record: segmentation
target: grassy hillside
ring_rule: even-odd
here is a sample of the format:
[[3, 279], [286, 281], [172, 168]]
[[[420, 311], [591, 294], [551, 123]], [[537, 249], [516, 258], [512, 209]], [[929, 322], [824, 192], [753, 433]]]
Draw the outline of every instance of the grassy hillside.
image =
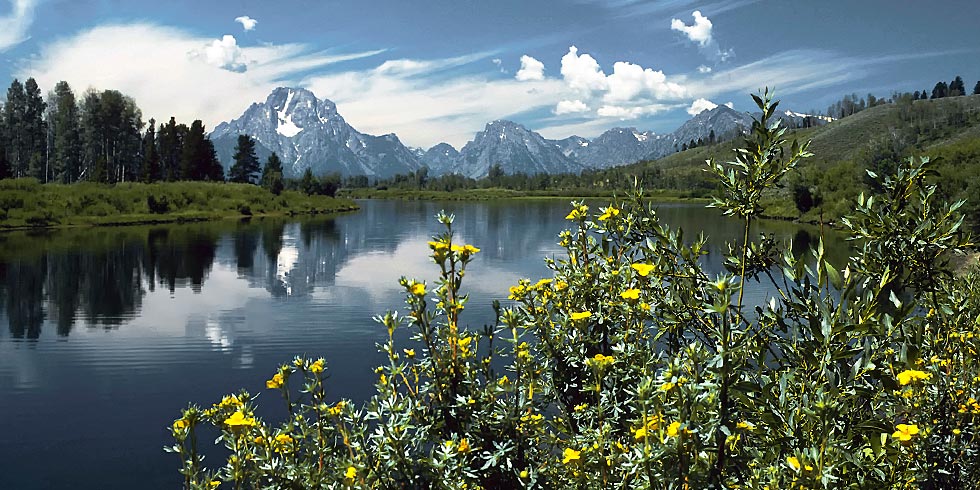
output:
[[356, 209], [354, 201], [287, 191], [277, 196], [260, 187], [246, 184], [195, 182], [156, 183], [152, 184], [130, 183], [111, 185], [88, 183], [68, 185], [47, 184], [43, 185], [32, 179], [0, 180], [0, 229], [89, 225], [115, 225], [205, 220], [241, 216], [264, 216], [331, 213]]
[[[861, 192], [874, 192], [874, 185], [866, 175], [867, 168], [883, 174], [894, 168], [895, 161], [909, 157], [922, 155], [941, 159], [942, 190], [948, 199], [980, 198], [976, 181], [980, 178], [980, 95], [931, 100], [903, 101], [874, 107], [818, 128], [811, 128], [791, 131], [790, 138], [810, 140], [813, 157], [806, 160], [787, 180], [787, 185], [771, 194], [768, 201], [767, 213], [773, 217], [811, 221], [833, 221], [848, 211], [855, 196]], [[676, 153], [660, 160], [643, 162], [598, 173], [600, 178], [626, 181], [632, 174], [641, 176], [646, 187], [710, 193], [714, 184], [703, 170], [707, 159], [730, 161], [736, 140]], [[820, 203], [806, 212], [800, 212], [795, 203], [798, 196], [808, 193]], [[975, 223], [980, 223], [980, 207], [969, 205], [966, 212]]]

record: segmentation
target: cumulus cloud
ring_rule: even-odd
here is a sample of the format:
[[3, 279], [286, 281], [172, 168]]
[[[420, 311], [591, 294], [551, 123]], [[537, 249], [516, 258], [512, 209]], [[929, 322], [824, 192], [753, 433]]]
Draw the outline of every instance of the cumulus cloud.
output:
[[33, 21], [34, 15], [34, 9], [38, 2], [37, 0], [11, 0], [11, 6], [10, 13], [4, 16], [0, 16], [0, 52], [1, 52], [24, 41], [28, 38], [27, 32]]
[[561, 60], [561, 68], [560, 72], [564, 80], [570, 88], [577, 91], [586, 92], [605, 90], [607, 87], [606, 75], [599, 67], [598, 63], [591, 55], [585, 54], [579, 56], [577, 47], [573, 45], [569, 47], [568, 53], [563, 56]]
[[686, 93], [685, 89], [679, 84], [667, 81], [666, 77], [662, 71], [657, 71], [627, 62], [616, 62], [612, 74], [607, 77], [608, 91], [604, 97], [604, 101], [611, 103], [620, 103], [640, 99], [670, 99], [683, 97]]
[[[263, 100], [274, 87], [287, 84], [299, 74], [343, 61], [377, 55], [382, 51], [335, 53], [312, 51], [302, 44], [269, 45], [242, 48], [242, 57], [253, 63], [245, 74], [220, 69], [189, 53], [202, 53], [201, 47], [209, 44], [210, 40], [190, 33], [181, 29], [146, 23], [100, 26], [42, 46], [38, 55], [16, 70], [19, 77], [34, 76], [43, 90], [50, 89], [60, 80], [67, 80], [78, 94], [90, 87], [101, 89], [115, 89], [133, 97], [141, 108], [146, 119], [153, 117], [159, 120], [173, 116], [186, 123], [199, 118], [211, 129], [219, 122], [237, 117], [253, 102]], [[92, 70], [93, 59], [99, 60], [106, 69]]]
[[712, 30], [713, 24], [708, 18], [701, 14], [700, 10], [695, 10], [692, 14], [695, 22], [691, 25], [686, 25], [684, 21], [675, 18], [671, 20], [671, 29], [685, 34], [692, 42], [696, 42], [703, 47], [708, 45], [712, 39]]
[[651, 105], [629, 107], [609, 105], [604, 105], [597, 110], [597, 114], [601, 117], [614, 118], [622, 120], [626, 120], [635, 119], [642, 116], [652, 115], [672, 109], [674, 106], [667, 104], [649, 104]]
[[691, 106], [687, 109], [687, 113], [693, 116], [698, 114], [706, 110], [710, 110], [716, 108], [718, 105], [709, 100], [703, 98], [699, 98], [692, 102]]
[[257, 20], [253, 19], [246, 15], [247, 16], [240, 16], [235, 18], [235, 22], [242, 24], [244, 31], [250, 31], [254, 29], [258, 22]]
[[523, 55], [520, 60], [521, 62], [521, 67], [516, 74], [515, 78], [519, 81], [544, 80], [544, 67], [543, 63], [536, 59], [527, 55]]
[[247, 69], [247, 62], [242, 50], [237, 44], [235, 37], [231, 35], [224, 35], [222, 39], [211, 41], [206, 47], [196, 50], [194, 50], [189, 53], [192, 58], [200, 59], [209, 64], [225, 70], [238, 73], [244, 73]]
[[704, 74], [711, 73], [712, 69], [711, 67], [704, 65], [699, 65], [697, 69], [699, 73]]
[[557, 115], [572, 114], [586, 112], [589, 110], [588, 106], [580, 100], [560, 100], [556, 106], [554, 112]]

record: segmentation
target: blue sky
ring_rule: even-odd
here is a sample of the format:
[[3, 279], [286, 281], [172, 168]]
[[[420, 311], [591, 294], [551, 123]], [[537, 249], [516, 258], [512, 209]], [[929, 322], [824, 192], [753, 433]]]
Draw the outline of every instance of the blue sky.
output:
[[250, 103], [263, 100], [275, 86], [301, 86], [337, 103], [340, 113], [358, 130], [374, 134], [396, 132], [407, 145], [427, 147], [443, 140], [459, 147], [493, 119], [512, 119], [554, 139], [576, 134], [590, 138], [616, 125], [669, 133], [698, 110], [729, 102], [738, 110], [752, 109], [748, 93], [772, 85], [786, 107], [798, 111], [821, 110], [845, 93], [888, 95], [894, 90], [931, 89], [936, 81], [962, 76], [970, 90], [980, 76], [980, 5], [974, 0], [936, 2], [886, 1], [690, 0], [457, 1], [282, 1], [0, 0], [0, 74], [5, 79], [35, 77], [45, 92], [64, 79], [77, 91], [113, 88], [133, 96], [147, 118], [202, 119], [209, 128], [241, 114]]

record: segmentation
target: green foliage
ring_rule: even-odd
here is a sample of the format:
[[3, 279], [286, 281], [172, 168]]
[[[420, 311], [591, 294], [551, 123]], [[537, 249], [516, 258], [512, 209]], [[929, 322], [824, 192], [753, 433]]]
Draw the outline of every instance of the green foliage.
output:
[[121, 183], [112, 186], [85, 182], [71, 185], [51, 184], [40, 184], [34, 179], [0, 179], [0, 229], [61, 225], [113, 224], [211, 219], [229, 216], [250, 215], [317, 214], [357, 209], [352, 201], [316, 195], [309, 196], [293, 191], [285, 191], [278, 196], [260, 187], [252, 185], [197, 182], [159, 183]]
[[[770, 238], [749, 239], [752, 220], [765, 210], [763, 195], [807, 153], [807, 144], [784, 146], [783, 131], [768, 119], [775, 107], [767, 93], [757, 99], [763, 115], [729, 165], [710, 165], [725, 191], [714, 205], [744, 221], [745, 240], [728, 244], [724, 272], [715, 275], [704, 268], [707, 238], [685, 239], [682, 231], [665, 226], [640, 190], [595, 212], [576, 201], [567, 217], [574, 228], [560, 233], [561, 258], [545, 259], [554, 276], [536, 281], [524, 279], [510, 289], [511, 308], [498, 306], [495, 324], [472, 331], [460, 322], [468, 299], [462, 286], [477, 247], [455, 242], [452, 216], [437, 216], [446, 230], [428, 243], [441, 278], [433, 285], [403, 277], [407, 313], [388, 312], [376, 318], [389, 335], [379, 347], [388, 361], [377, 369], [376, 395], [361, 406], [326, 396], [324, 359], [299, 358], [278, 368], [265, 385], [281, 395], [290, 415], [277, 423], [256, 416], [256, 397], [244, 392], [227, 396], [209, 408], [188, 407], [171, 427], [186, 489], [215, 488], [228, 481], [233, 488], [856, 488], [977, 488], [980, 471], [980, 271], [955, 279], [944, 259], [972, 244], [961, 231], [955, 205], [938, 205], [932, 162], [912, 159], [882, 181], [883, 195], [860, 201], [847, 226], [858, 246], [848, 264], [828, 264], [822, 241], [801, 258]], [[208, 469], [197, 445], [216, 429], [227, 459]], [[749, 281], [766, 282], [775, 291], [765, 304], [744, 305], [742, 294]], [[411, 330], [411, 345], [396, 345], [396, 330]]]
[[255, 183], [258, 177], [260, 166], [255, 153], [255, 142], [253, 138], [247, 135], [241, 134], [238, 138], [234, 156], [234, 163], [229, 172], [229, 181], [239, 183]]

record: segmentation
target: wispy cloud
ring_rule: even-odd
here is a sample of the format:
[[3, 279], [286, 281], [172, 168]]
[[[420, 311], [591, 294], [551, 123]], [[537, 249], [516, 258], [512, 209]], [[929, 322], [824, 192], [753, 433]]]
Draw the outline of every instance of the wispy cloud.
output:
[[0, 52], [4, 51], [28, 39], [28, 31], [34, 19], [34, 12], [35, 8], [39, 2], [38, 0], [10, 0], [10, 13], [4, 16], [0, 16]]
[[[314, 51], [302, 44], [268, 45], [249, 47], [236, 46], [241, 52], [230, 62], [243, 64], [241, 71], [222, 69], [225, 59], [218, 56], [210, 60], [201, 50], [212, 45], [213, 40], [188, 33], [184, 30], [152, 24], [124, 24], [99, 26], [43, 46], [39, 54], [20, 67], [18, 76], [34, 76], [42, 87], [52, 88], [59, 80], [68, 81], [77, 93], [91, 87], [102, 89], [116, 89], [134, 97], [143, 111], [144, 117], [168, 118], [172, 115], [183, 121], [202, 119], [210, 128], [219, 122], [237, 117], [251, 103], [264, 99], [275, 86], [288, 83], [302, 73], [344, 61], [376, 55], [381, 51], [353, 53], [337, 53]], [[92, 60], [99, 60], [101, 69], [92, 69]]]

